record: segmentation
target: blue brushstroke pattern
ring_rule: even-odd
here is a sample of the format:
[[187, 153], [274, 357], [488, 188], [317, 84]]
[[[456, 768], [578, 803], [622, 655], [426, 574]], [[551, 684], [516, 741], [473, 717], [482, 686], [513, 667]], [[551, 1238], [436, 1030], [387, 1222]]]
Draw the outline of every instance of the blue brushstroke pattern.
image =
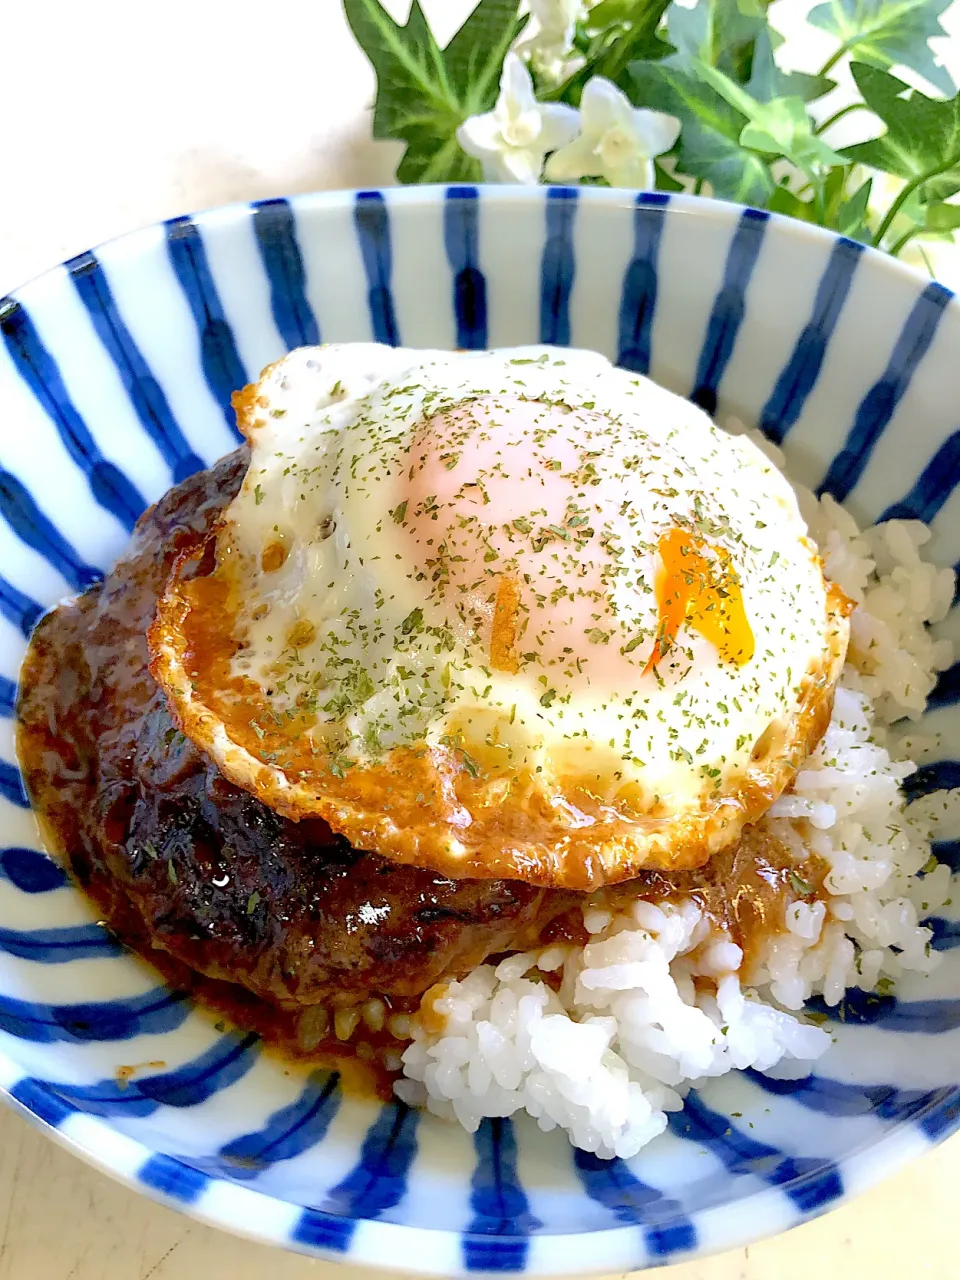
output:
[[546, 232], [541, 262], [540, 303], [540, 341], [545, 344], [569, 346], [571, 333], [570, 316], [570, 301], [576, 270], [573, 237], [577, 211], [578, 191], [574, 188], [556, 187], [547, 189], [546, 210]]
[[29, 809], [30, 805], [19, 769], [13, 764], [4, 760], [0, 760], [0, 796], [20, 808]]
[[930, 711], [949, 706], [955, 705], [960, 699], [960, 661], [938, 674], [936, 685], [928, 696], [926, 710]]
[[653, 325], [658, 293], [658, 263], [661, 238], [669, 196], [662, 193], [641, 193], [637, 197], [634, 215], [634, 253], [624, 277], [619, 314], [617, 366], [645, 375], [650, 371]]
[[890, 1032], [924, 1035], [937, 1035], [956, 1030], [960, 1025], [960, 999], [901, 1001], [892, 996], [885, 996], [850, 988], [836, 1006], [827, 1006], [820, 995], [813, 997], [804, 1004], [807, 1010], [837, 1023], [852, 1025], [871, 1025]]
[[862, 401], [842, 450], [835, 456], [818, 490], [819, 496], [829, 492], [840, 503], [846, 499], [861, 477], [878, 442], [910, 385], [913, 376], [931, 345], [944, 311], [953, 295], [941, 285], [932, 281], [917, 299], [895, 345], [884, 373]]
[[15, 715], [18, 688], [17, 683], [8, 677], [0, 675], [0, 717], [11, 718]]
[[35, 601], [26, 595], [0, 575], [0, 614], [17, 627], [25, 638], [29, 638], [34, 628], [44, 612], [43, 608]]
[[956, 431], [940, 446], [911, 489], [904, 497], [888, 507], [879, 518], [877, 523], [893, 519], [918, 520], [928, 524], [932, 522], [953, 492], [960, 477], [960, 431]]
[[931, 846], [931, 851], [938, 861], [947, 865], [953, 873], [960, 873], [960, 840], [934, 840]]
[[735, 345], [746, 310], [745, 297], [761, 247], [769, 215], [766, 211], [744, 209], [726, 259], [723, 282], [714, 302], [697, 365], [694, 383], [690, 398], [708, 413], [714, 414], [717, 408], [718, 390]]
[[217, 1169], [226, 1176], [241, 1180], [254, 1179], [266, 1168], [283, 1161], [293, 1159], [321, 1143], [342, 1102], [338, 1073], [315, 1073], [301, 1094], [292, 1104], [273, 1113], [260, 1130], [240, 1136], [222, 1147], [216, 1160]]
[[761, 413], [759, 428], [770, 439], [779, 445], [799, 418], [809, 395], [819, 378], [826, 352], [845, 302], [864, 246], [842, 237], [834, 245], [819, 284], [810, 318], [801, 332], [793, 351]]
[[76, 1114], [76, 1108], [67, 1103], [45, 1083], [26, 1076], [12, 1086], [9, 1091], [11, 1097], [33, 1115], [52, 1127], [59, 1128], [71, 1115]]
[[213, 279], [200, 231], [190, 217], [182, 216], [165, 223], [166, 241], [169, 259], [185, 296], [197, 327], [201, 366], [210, 391], [220, 407], [228, 428], [236, 440], [242, 440], [231, 403], [232, 392], [242, 389], [250, 380], [241, 360], [234, 337]]
[[193, 1204], [200, 1198], [210, 1181], [207, 1175], [191, 1165], [167, 1155], [155, 1154], [149, 1158], [136, 1174], [137, 1179], [145, 1186], [162, 1195], [183, 1204]]
[[789, 1156], [777, 1148], [749, 1137], [733, 1126], [729, 1116], [710, 1109], [695, 1089], [686, 1096], [683, 1112], [668, 1113], [668, 1126], [676, 1136], [704, 1145], [734, 1175], [757, 1177], [772, 1186], [779, 1187], [802, 1213], [811, 1214], [821, 1211], [832, 1201], [841, 1197], [844, 1189], [840, 1170], [834, 1162], [824, 1158]]
[[187, 1108], [199, 1105], [242, 1078], [254, 1066], [259, 1050], [259, 1038], [254, 1034], [231, 1033], [222, 1037], [205, 1053], [174, 1070], [151, 1075], [135, 1076], [122, 1084], [114, 1078], [101, 1080], [86, 1086], [39, 1081], [32, 1082], [47, 1091], [52, 1091], [73, 1110], [102, 1117], [149, 1117], [162, 1107]]
[[923, 919], [923, 926], [932, 929], [933, 935], [931, 942], [933, 949], [942, 952], [952, 950], [960, 947], [960, 921], [952, 920], [937, 916], [933, 916]]
[[693, 1221], [684, 1211], [680, 1202], [639, 1180], [622, 1159], [604, 1160], [591, 1153], [574, 1149], [574, 1165], [584, 1189], [592, 1199], [607, 1208], [621, 1224], [643, 1226], [647, 1250], [663, 1262], [677, 1254], [690, 1251], [697, 1246], [697, 1234]]
[[41, 341], [35, 325], [23, 305], [11, 298], [0, 300], [0, 330], [8, 352], [18, 372], [55, 427], [71, 459], [85, 476], [95, 501], [130, 531], [148, 503], [118, 467], [103, 458], [90, 431], [69, 397], [58, 366]]
[[123, 953], [123, 947], [104, 927], [96, 924], [24, 931], [0, 928], [0, 950], [19, 958], [43, 964], [59, 964], [79, 960], [115, 957]]
[[366, 1135], [357, 1165], [328, 1195], [320, 1208], [304, 1208], [292, 1237], [302, 1244], [343, 1252], [347, 1249], [359, 1219], [374, 1219], [398, 1204], [406, 1194], [409, 1170], [417, 1151], [416, 1134], [420, 1113], [396, 1103], [384, 1106]]
[[517, 1144], [510, 1119], [484, 1119], [474, 1137], [476, 1161], [471, 1181], [471, 1207], [473, 1215], [462, 1238], [464, 1266], [469, 1271], [521, 1271], [525, 1269], [529, 1246], [527, 1237], [543, 1224], [530, 1211], [528, 1201], [517, 1173]]
[[0, 877], [9, 881], [23, 892], [30, 894], [40, 894], [60, 889], [68, 883], [66, 872], [44, 853], [32, 849], [19, 847], [8, 847], [0, 850]]
[[12, 474], [0, 468], [0, 513], [15, 534], [28, 546], [38, 552], [57, 573], [76, 591], [82, 591], [102, 579], [103, 575], [100, 569], [87, 564], [52, 522], [37, 506], [30, 491]]
[[839, 1118], [873, 1115], [886, 1122], [899, 1123], [922, 1118], [957, 1090], [952, 1086], [923, 1090], [903, 1090], [891, 1085], [846, 1083], [814, 1074], [799, 1080], [783, 1080], [773, 1079], [753, 1069], [748, 1069], [746, 1073], [752, 1081], [766, 1093], [776, 1097], [789, 1097], [811, 1111]]
[[84, 252], [66, 263], [78, 295], [92, 322], [102, 344], [111, 357], [141, 424], [170, 468], [174, 482], [178, 483], [204, 467], [204, 462], [192, 449], [171, 410], [166, 397], [120, 314], [102, 266], [93, 252]]
[[908, 801], [942, 790], [960, 787], [960, 761], [952, 760], [944, 760], [922, 765], [914, 773], [903, 780], [902, 787]]
[[484, 350], [488, 340], [487, 295], [486, 279], [479, 265], [479, 196], [476, 187], [457, 186], [447, 189], [444, 204], [444, 241], [446, 254], [453, 274], [453, 304], [456, 327], [456, 346], [466, 350]]
[[938, 1105], [927, 1112], [919, 1121], [920, 1127], [928, 1139], [934, 1143], [940, 1142], [960, 1127], [960, 1088], [956, 1086], [946, 1091], [943, 1099]]
[[392, 346], [401, 345], [392, 292], [392, 252], [388, 209], [380, 191], [359, 191], [355, 198], [354, 217], [368, 288], [368, 304], [374, 341]]
[[253, 226], [263, 264], [269, 280], [272, 312], [276, 326], [288, 350], [302, 346], [319, 344], [320, 336], [316, 318], [306, 296], [306, 276], [297, 236], [295, 216], [288, 200], [278, 198], [259, 201], [253, 207]]
[[24, 1001], [0, 994], [0, 1029], [18, 1038], [37, 1043], [71, 1042], [86, 1043], [128, 1040], [142, 1034], [160, 1034], [177, 1029], [189, 1015], [189, 1005], [184, 993], [157, 988], [142, 995], [98, 1003], [55, 1005]]

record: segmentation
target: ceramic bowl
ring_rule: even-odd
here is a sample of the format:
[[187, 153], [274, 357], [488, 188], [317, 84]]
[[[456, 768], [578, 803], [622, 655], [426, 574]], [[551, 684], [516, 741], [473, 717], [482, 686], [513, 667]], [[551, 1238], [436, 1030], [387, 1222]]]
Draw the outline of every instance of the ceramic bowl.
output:
[[[478, 348], [540, 342], [592, 347], [719, 412], [734, 412], [785, 447], [795, 478], [848, 502], [863, 521], [896, 512], [933, 523], [935, 557], [947, 565], [960, 559], [959, 307], [946, 289], [849, 240], [765, 213], [699, 199], [595, 190], [451, 187], [299, 196], [173, 219], [78, 256], [0, 302], [0, 709], [4, 715], [0, 770], [0, 1084], [9, 1102], [78, 1154], [141, 1191], [210, 1223], [304, 1253], [427, 1274], [503, 1271], [546, 1275], [624, 1272], [750, 1241], [826, 1211], [952, 1132], [960, 1118], [960, 925], [946, 918], [934, 922], [944, 962], [930, 979], [905, 981], [896, 998], [853, 996], [831, 1014], [835, 1044], [808, 1078], [789, 1082], [736, 1073], [694, 1090], [666, 1133], [632, 1161], [599, 1161], [525, 1120], [487, 1122], [475, 1136], [405, 1108], [344, 1098], [334, 1078], [287, 1069], [250, 1035], [224, 1033], [112, 940], [59, 869], [44, 856], [16, 765], [13, 719], [18, 668], [31, 627], [44, 609], [94, 581], [122, 550], [139, 513], [176, 481], [237, 445], [229, 394], [290, 348], [320, 341], [374, 340], [415, 346]], [[941, 739], [910, 783], [912, 796], [960, 783], [960, 680], [955, 669], [942, 676], [927, 719]], [[960, 830], [944, 831], [937, 853], [960, 867]], [[960, 616], [942, 625], [960, 635]]]

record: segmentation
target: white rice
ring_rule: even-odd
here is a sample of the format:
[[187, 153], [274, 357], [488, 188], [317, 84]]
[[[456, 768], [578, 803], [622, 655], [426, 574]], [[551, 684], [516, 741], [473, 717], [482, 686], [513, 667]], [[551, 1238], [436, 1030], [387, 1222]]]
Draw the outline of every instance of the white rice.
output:
[[[884, 990], [906, 971], [930, 972], [939, 959], [920, 920], [943, 906], [951, 894], [950, 871], [943, 865], [918, 876], [931, 860], [927, 804], [906, 810], [899, 783], [917, 768], [905, 755], [912, 743], [902, 724], [920, 717], [938, 673], [954, 661], [951, 643], [934, 639], [927, 625], [944, 618], [954, 597], [954, 573], [922, 559], [931, 530], [917, 521], [892, 521], [863, 531], [835, 500], [798, 489], [801, 509], [824, 557], [827, 575], [856, 601], [849, 652], [829, 729], [791, 787], [762, 820], [801, 864], [813, 854], [828, 863], [824, 900], [789, 903], [780, 932], [770, 936], [746, 986], [741, 977], [742, 950], [690, 900], [658, 905], [639, 899], [616, 913], [594, 900], [583, 907], [587, 946], [554, 946], [481, 967], [432, 996], [432, 1016], [411, 1021], [413, 1040], [403, 1055], [404, 1078], [395, 1085], [397, 1095], [475, 1131], [483, 1118], [528, 1111], [544, 1130], [562, 1127], [574, 1145], [604, 1157], [630, 1157], [661, 1132], [691, 1084], [740, 1068], [769, 1069], [784, 1059], [812, 1062], [831, 1044], [828, 1033], [795, 1014], [813, 994], [833, 1007], [848, 989]], [[780, 452], [751, 432], [778, 467], [784, 463]], [[542, 980], [563, 970], [558, 992]], [[960, 792], [946, 800], [960, 812]]]

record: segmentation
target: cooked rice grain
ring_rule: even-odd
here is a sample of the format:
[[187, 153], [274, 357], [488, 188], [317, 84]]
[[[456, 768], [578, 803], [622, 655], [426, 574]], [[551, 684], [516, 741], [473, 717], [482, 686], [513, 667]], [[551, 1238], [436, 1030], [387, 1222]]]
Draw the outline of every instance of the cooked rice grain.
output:
[[[954, 596], [954, 573], [922, 559], [931, 531], [917, 521], [893, 521], [861, 531], [843, 506], [798, 488], [798, 499], [831, 578], [858, 604], [852, 618], [851, 646], [828, 732], [786, 793], [762, 820], [801, 863], [814, 853], [829, 866], [820, 899], [799, 896], [787, 905], [781, 929], [768, 937], [746, 987], [740, 976], [741, 949], [690, 901], [658, 905], [640, 899], [617, 914], [595, 902], [584, 906], [584, 922], [591, 939], [584, 948], [555, 946], [484, 966], [432, 996], [431, 1033], [415, 1018], [396, 1094], [475, 1131], [483, 1118], [529, 1112], [544, 1130], [562, 1127], [574, 1145], [604, 1157], [630, 1157], [660, 1133], [692, 1084], [737, 1068], [770, 1069], [786, 1058], [809, 1063], [828, 1049], [830, 1035], [796, 1014], [815, 993], [833, 1007], [851, 987], [871, 991], [910, 970], [926, 974], [939, 962], [922, 919], [941, 908], [951, 895], [948, 867], [931, 865], [930, 827], [939, 815], [960, 820], [960, 793], [940, 793], [906, 809], [900, 784], [915, 768], [903, 748], [927, 742], [903, 732], [903, 721], [920, 718], [939, 672], [953, 661], [952, 645], [927, 629], [946, 615]], [[779, 450], [750, 433], [778, 467], [784, 462]]]

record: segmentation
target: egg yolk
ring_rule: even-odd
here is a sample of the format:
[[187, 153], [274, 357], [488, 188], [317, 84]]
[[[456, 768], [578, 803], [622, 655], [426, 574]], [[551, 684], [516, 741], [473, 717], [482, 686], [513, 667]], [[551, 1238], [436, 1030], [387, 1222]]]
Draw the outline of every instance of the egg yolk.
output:
[[617, 636], [612, 594], [619, 567], [601, 541], [624, 498], [622, 490], [599, 482], [593, 465], [598, 445], [590, 442], [610, 428], [600, 413], [507, 396], [481, 396], [434, 415], [423, 423], [388, 502], [405, 571], [438, 601], [453, 625], [480, 648], [491, 669], [510, 675], [529, 665], [538, 674], [617, 685], [636, 675], [636, 659], [620, 655], [621, 643], [591, 644], [590, 634]]
[[[443, 601], [448, 618], [462, 623], [469, 642], [481, 644], [490, 669], [509, 675], [529, 666], [548, 690], [557, 675], [564, 684], [614, 688], [635, 682], [643, 656], [630, 641], [637, 628], [630, 611], [631, 595], [618, 547], [648, 546], [643, 493], [599, 473], [595, 465], [608, 434], [617, 429], [596, 411], [510, 397], [485, 395], [438, 412], [422, 424], [390, 500], [390, 514], [408, 554], [396, 554], [409, 576], [426, 586], [434, 600]], [[649, 674], [674, 646], [681, 628], [688, 626], [716, 648], [721, 661], [743, 665], [754, 655], [754, 639], [744, 608], [740, 582], [728, 551], [676, 526], [661, 534], [649, 557], [657, 607], [653, 651], [642, 673]]]
[[717, 648], [721, 660], [743, 666], [753, 657], [755, 646], [754, 636], [746, 615], [739, 579], [728, 552], [713, 546], [684, 529], [673, 528], [660, 535], [658, 545], [660, 565], [655, 586], [658, 609], [658, 626], [655, 644], [645, 671], [653, 670], [672, 649], [682, 626], [689, 626]]

